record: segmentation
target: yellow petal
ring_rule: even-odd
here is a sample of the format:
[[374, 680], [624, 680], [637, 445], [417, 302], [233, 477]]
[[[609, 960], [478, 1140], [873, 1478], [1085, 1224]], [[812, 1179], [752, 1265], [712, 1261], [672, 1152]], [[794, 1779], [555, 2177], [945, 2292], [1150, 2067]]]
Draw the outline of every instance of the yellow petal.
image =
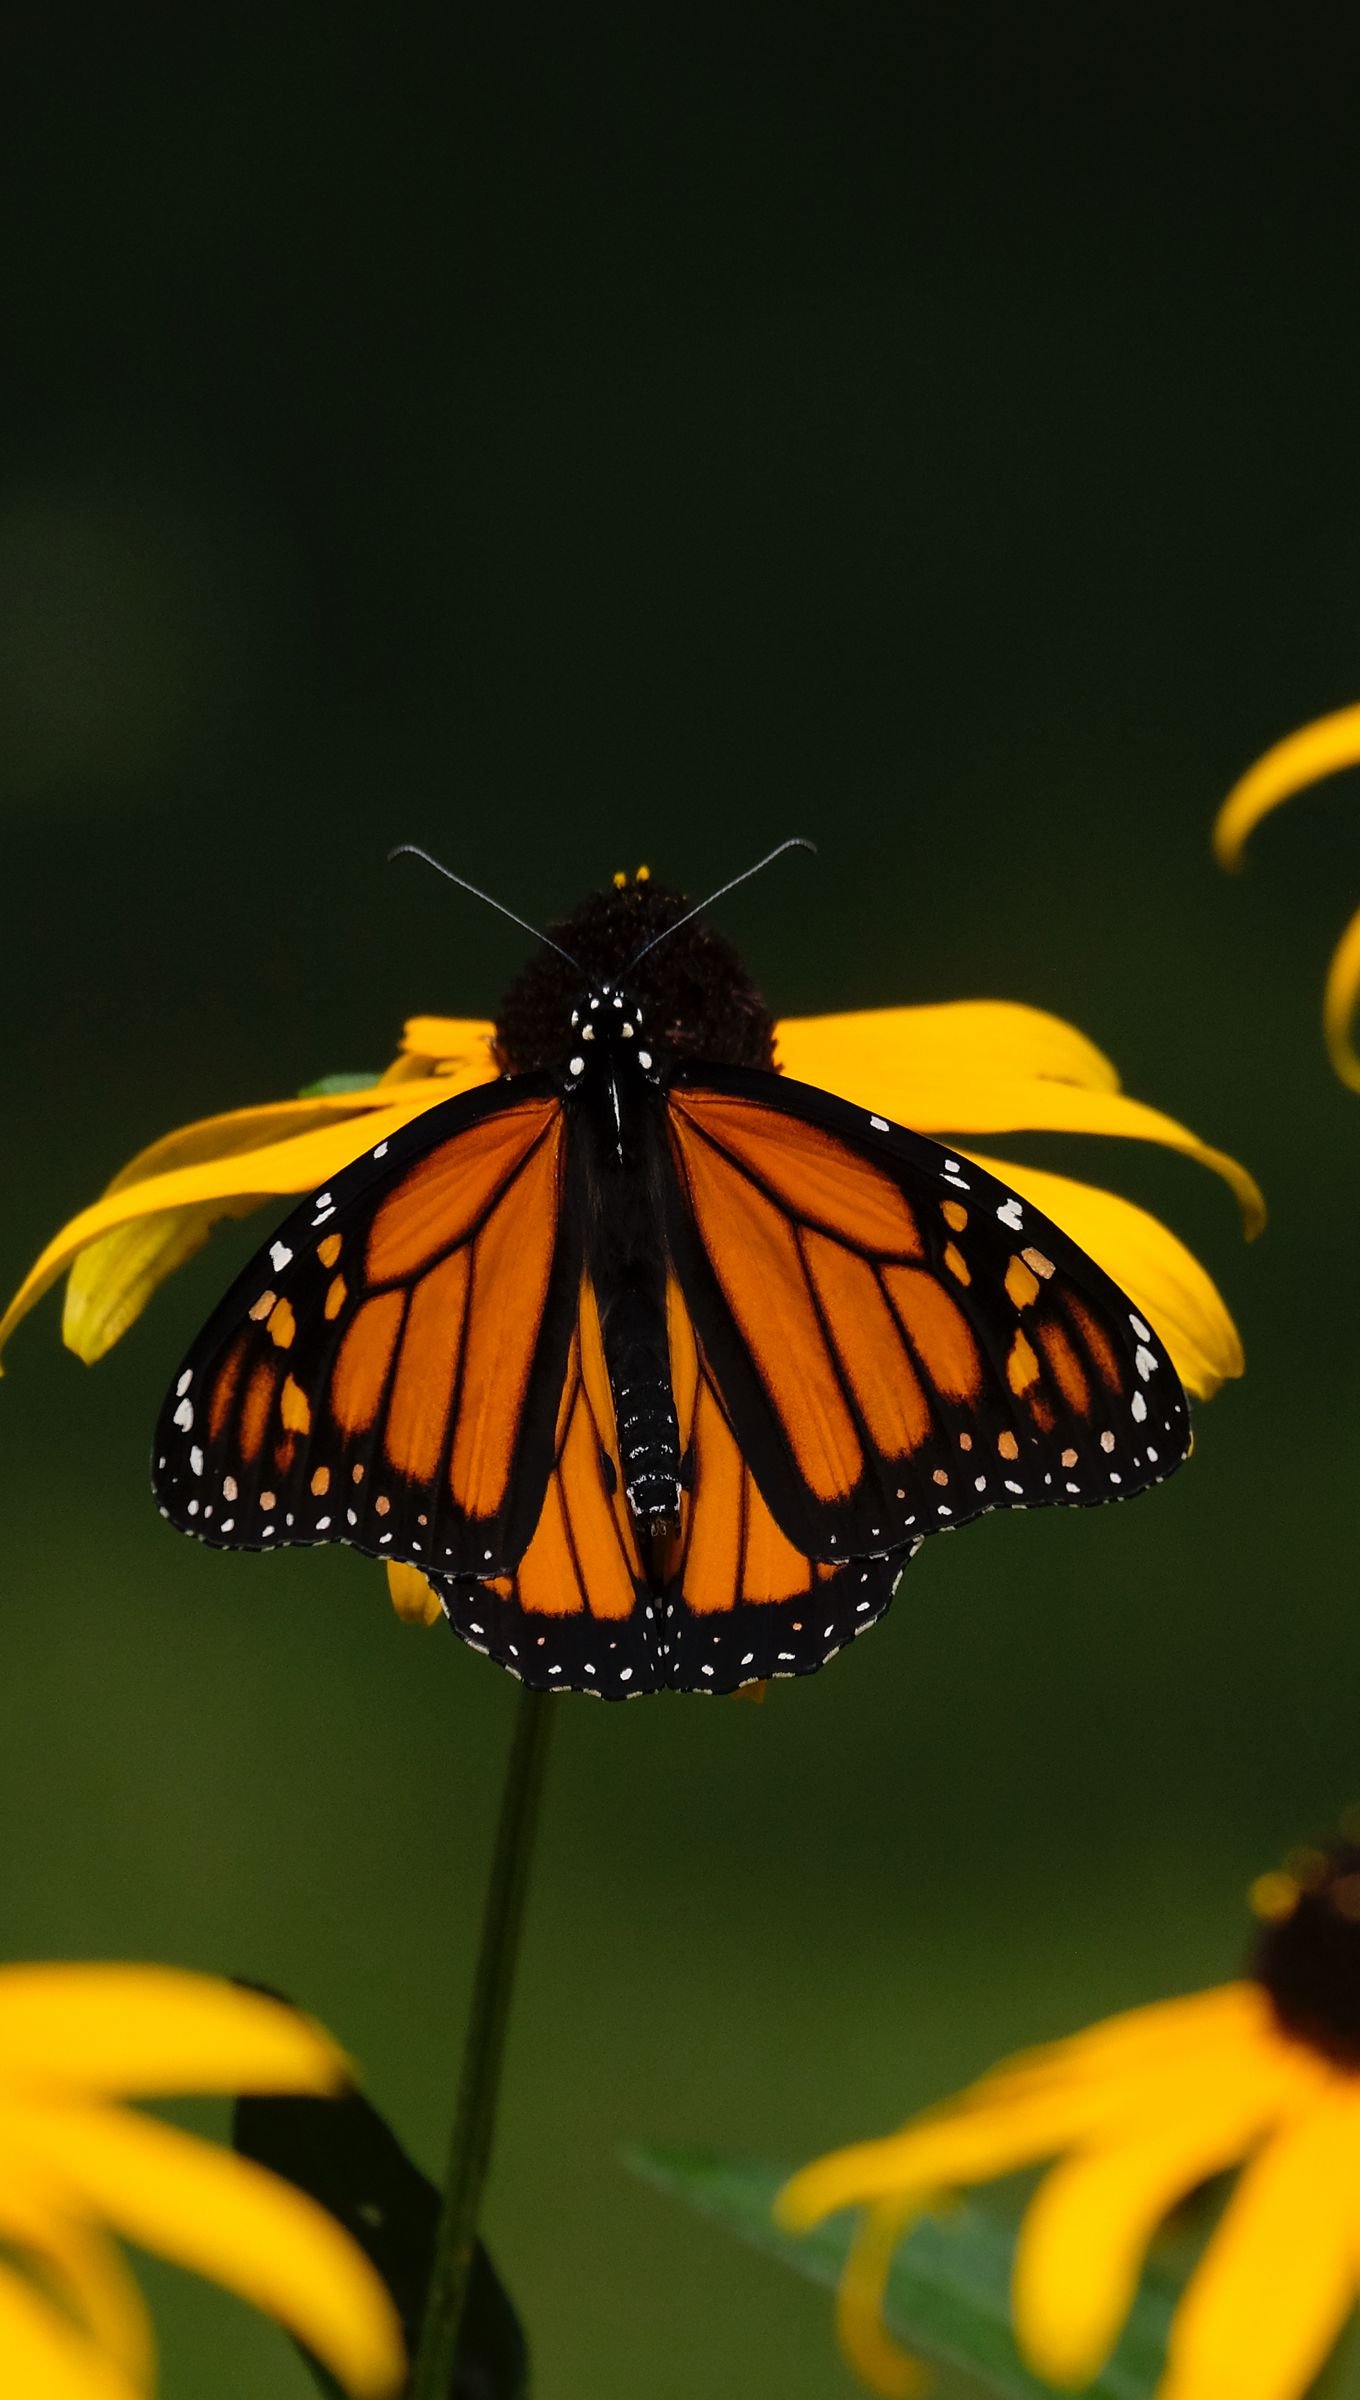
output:
[[159, 1285], [205, 1245], [216, 1225], [228, 1218], [244, 1216], [260, 1205], [260, 1196], [254, 1193], [227, 1203], [220, 1200], [134, 1219], [89, 1245], [71, 1264], [63, 1307], [62, 1340], [85, 1364], [94, 1364], [136, 1320]]
[[891, 2339], [883, 2324], [883, 2298], [894, 2252], [919, 2209], [916, 2204], [888, 2201], [865, 2211], [852, 2241], [838, 2287], [836, 2317], [841, 2348], [850, 2367], [873, 2390], [888, 2400], [911, 2400], [925, 2388], [927, 2379], [920, 2365]]
[[364, 1116], [370, 1108], [389, 1106], [391, 1095], [375, 1084], [345, 1094], [292, 1099], [218, 1114], [173, 1130], [135, 1154], [111, 1180], [106, 1192], [117, 1192], [183, 1168], [270, 1148], [292, 1137]]
[[1269, 2122], [1276, 2096], [1245, 2058], [1236, 2072], [1200, 2094], [1187, 2112], [1108, 2146], [1080, 2152], [1048, 2173], [1023, 2219], [1014, 2265], [1013, 2302], [1018, 2338], [1035, 2371], [1050, 2382], [1075, 2387], [1089, 2383], [1108, 2357], [1131, 2305], [1148, 2244], [1165, 2215], [1196, 2183], [1233, 2165]]
[[1213, 1281], [1185, 1245], [1152, 1214], [1109, 1191], [1066, 1177], [970, 1152], [981, 1165], [1049, 1216], [1101, 1265], [1160, 1334], [1187, 1390], [1200, 1399], [1210, 1398], [1223, 1381], [1242, 1375], [1245, 1363], [1238, 1331]]
[[1360, 2108], [1349, 2080], [1337, 2077], [1330, 2095], [1267, 2143], [1243, 2176], [1176, 2313], [1160, 2400], [1297, 2400], [1322, 2365], [1351, 2306], [1357, 2288], [1356, 2196], [1360, 2175]]
[[[68, 1279], [62, 1330], [64, 1343], [88, 1364], [103, 1355], [139, 1315], [156, 1288], [203, 1246], [218, 1221], [246, 1214], [261, 1203], [260, 1191], [229, 1201], [219, 1199], [158, 1215], [136, 1217], [88, 1246], [73, 1263]], [[372, 1105], [387, 1105], [388, 1095], [371, 1088], [342, 1096], [299, 1099], [221, 1114], [178, 1129], [145, 1148], [124, 1166], [106, 1189], [114, 1193], [183, 1167], [263, 1149], [294, 1135], [361, 1118]]]
[[336, 2091], [344, 2086], [351, 2073], [343, 2054], [321, 2029], [281, 2002], [214, 1978], [162, 1967], [113, 1964], [33, 1964], [0, 1968], [0, 2093], [10, 2095], [18, 2084], [39, 2084], [104, 2093]]
[[[139, 2290], [118, 2249], [96, 2225], [70, 2212], [60, 2191], [33, 2170], [31, 2162], [0, 2161], [0, 2243], [34, 2262], [73, 2317], [132, 2383], [138, 2387], [151, 2382], [154, 2348], [148, 2312]], [[0, 2370], [4, 2366], [3, 2341], [0, 2337]]]
[[357, 2400], [382, 2400], [399, 2389], [406, 2369], [397, 2314], [384, 2285], [351, 2238], [314, 2202], [267, 2170], [162, 2123], [113, 2109], [51, 2107], [20, 2110], [0, 2103], [0, 2138], [24, 2147], [66, 2180], [83, 2201], [131, 2241], [220, 2282], [278, 2320], [319, 2356]]
[[1057, 2152], [1089, 2123], [1094, 2115], [1090, 2095], [1069, 2083], [1056, 2081], [1016, 2099], [1002, 2093], [990, 2104], [985, 2083], [913, 2121], [902, 2132], [835, 2151], [800, 2170], [776, 2196], [775, 2218], [790, 2230], [803, 2231], [841, 2208], [900, 2198], [922, 2208], [932, 2195], [1005, 2174]]
[[1246, 1238], [1261, 1232], [1267, 1213], [1259, 1183], [1225, 1150], [1214, 1150], [1170, 1116], [1122, 1093], [1022, 1074], [987, 1063], [941, 1067], [925, 1054], [903, 1054], [892, 1069], [869, 1075], [847, 1063], [836, 1080], [819, 1086], [865, 1109], [875, 1109], [917, 1133], [1101, 1133], [1136, 1142], [1158, 1142], [1220, 1175], [1238, 1197]]
[[430, 1069], [473, 1076], [479, 1080], [488, 1080], [498, 1072], [491, 1052], [496, 1028], [491, 1021], [458, 1019], [420, 1014], [405, 1021], [399, 1049], [404, 1056], [428, 1062]]
[[1211, 2092], [1233, 2095], [1250, 2080], [1274, 2107], [1299, 2106], [1320, 2087], [1317, 2056], [1271, 2031], [1254, 2031], [1245, 2023], [1217, 2046], [1187, 2013], [1187, 2039], [1178, 2042], [1173, 2024], [1166, 2026], [1167, 2039], [1131, 2040], [1110, 2049], [1093, 2071], [1080, 2035], [1033, 2058], [1002, 2066], [966, 2090], [886, 2137], [840, 2150], [803, 2168], [777, 2197], [776, 2215], [792, 2229], [803, 2230], [834, 2210], [896, 2196], [924, 2204], [930, 2196], [995, 2178], [1078, 2144], [1136, 2136], [1149, 2122], [1165, 2122], [1203, 2102]]
[[1360, 1092], [1360, 1058], [1353, 1044], [1351, 1028], [1360, 986], [1360, 910], [1351, 918], [1331, 958], [1325, 988], [1323, 1013], [1324, 1033], [1330, 1060], [1337, 1075], [1349, 1089]]
[[[373, 1105], [356, 1115], [352, 1103], [366, 1095], [347, 1095], [348, 1109], [340, 1121], [312, 1121], [305, 1130], [241, 1151], [212, 1150], [188, 1162], [144, 1176], [124, 1173], [99, 1200], [70, 1221], [44, 1250], [0, 1321], [0, 1348], [14, 1327], [81, 1251], [116, 1229], [167, 1212], [211, 1210], [216, 1216], [245, 1213], [243, 1209], [272, 1196], [301, 1193], [326, 1182], [366, 1148], [452, 1094], [446, 1082], [428, 1077], [379, 1093]], [[84, 1304], [92, 1316], [119, 1317], [121, 1295], [117, 1288], [87, 1292]], [[335, 1111], [336, 1102], [284, 1103], [286, 1113], [306, 1108]], [[136, 1252], [133, 1269], [149, 1293], [145, 1255]], [[183, 1130], [184, 1136], [204, 1134], [221, 1119]], [[120, 1273], [128, 1262], [120, 1253], [114, 1263]]]
[[115, 2359], [100, 2351], [12, 2268], [0, 2263], [0, 2369], [4, 2390], [18, 2400], [149, 2400], [149, 2380], [133, 2381]]
[[386, 1566], [389, 1596], [394, 1610], [404, 1623], [431, 1625], [441, 1621], [445, 1613], [442, 1605], [428, 1579], [415, 1567], [401, 1562], [391, 1561]]
[[[1263, 2044], [1279, 2045], [1278, 2021], [1261, 1985], [1245, 1978], [1234, 1983], [1120, 2012], [1060, 2041], [1016, 2056], [1000, 2065], [972, 2089], [979, 2094], [993, 2093], [1004, 2081], [1013, 2090], [1024, 2079], [1043, 2079], [1057, 2074], [1067, 2078], [1100, 2079], [1153, 2066], [1166, 2059], [1188, 2058], [1207, 2050], [1226, 2057]], [[1290, 2044], [1290, 2055], [1316, 2066], [1314, 2053]]]
[[1050, 1082], [1021, 1086], [980, 1075], [970, 1086], [961, 1080], [948, 1091], [941, 1084], [923, 1094], [932, 1114], [917, 1119], [919, 1129], [973, 1136], [1021, 1130], [1112, 1136], [1154, 1142], [1183, 1154], [1220, 1175], [1238, 1198], [1246, 1238], [1255, 1238], [1265, 1225], [1265, 1199], [1252, 1174], [1229, 1155], [1207, 1145], [1172, 1118], [1122, 1094], [1094, 1093]]
[[978, 1001], [878, 1009], [782, 1020], [776, 1028], [776, 1056], [783, 1073], [911, 1122], [911, 1118], [889, 1105], [893, 1091], [920, 1071], [940, 1078], [990, 1069], [1021, 1078], [1047, 1078], [1095, 1090], [1118, 1091], [1120, 1079], [1112, 1063], [1077, 1029], [1064, 1020], [1021, 1003]]
[[1218, 812], [1212, 835], [1218, 861], [1227, 868], [1240, 867], [1245, 843], [1256, 825], [1279, 804], [1314, 782], [1360, 762], [1360, 706], [1353, 705], [1309, 723], [1268, 750], [1235, 785]]

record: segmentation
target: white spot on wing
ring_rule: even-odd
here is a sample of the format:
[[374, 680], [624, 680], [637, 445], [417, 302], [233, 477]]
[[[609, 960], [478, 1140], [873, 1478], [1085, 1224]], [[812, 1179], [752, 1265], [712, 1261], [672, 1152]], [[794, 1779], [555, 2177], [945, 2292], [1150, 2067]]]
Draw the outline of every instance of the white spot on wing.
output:
[[271, 1262], [276, 1272], [281, 1272], [293, 1257], [293, 1251], [277, 1239], [271, 1246], [270, 1253]]

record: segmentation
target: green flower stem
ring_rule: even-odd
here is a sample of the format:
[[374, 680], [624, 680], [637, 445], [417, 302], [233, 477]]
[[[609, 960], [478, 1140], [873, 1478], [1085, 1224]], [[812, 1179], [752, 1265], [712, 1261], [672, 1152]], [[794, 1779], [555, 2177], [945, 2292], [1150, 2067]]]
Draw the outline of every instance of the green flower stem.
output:
[[490, 2161], [500, 2077], [546, 1757], [552, 1698], [523, 1686], [519, 1691], [486, 1900], [438, 2233], [419, 2347], [409, 2383], [409, 2400], [450, 2400], [459, 2333], [476, 2244], [482, 2194]]

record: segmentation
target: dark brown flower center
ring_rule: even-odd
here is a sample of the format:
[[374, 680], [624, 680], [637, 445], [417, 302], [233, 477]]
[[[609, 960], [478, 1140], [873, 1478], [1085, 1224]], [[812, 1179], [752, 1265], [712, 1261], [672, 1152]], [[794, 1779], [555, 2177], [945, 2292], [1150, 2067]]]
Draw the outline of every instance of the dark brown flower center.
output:
[[571, 1016], [585, 986], [623, 978], [644, 1006], [649, 1033], [672, 1052], [731, 1065], [769, 1068], [773, 1063], [774, 1021], [732, 946], [697, 918], [662, 943], [634, 969], [632, 962], [645, 945], [684, 916], [689, 905], [683, 895], [643, 875], [590, 896], [572, 915], [547, 929], [583, 970], [579, 974], [557, 953], [542, 948], [526, 965], [505, 994], [496, 1023], [496, 1047], [501, 1063], [513, 1073], [561, 1066], [572, 1045]]
[[1360, 1844], [1340, 1841], [1329, 1849], [1296, 1854], [1282, 1875], [1263, 1878], [1270, 1903], [1251, 1969], [1266, 1989], [1284, 2030], [1348, 2069], [1360, 2069]]

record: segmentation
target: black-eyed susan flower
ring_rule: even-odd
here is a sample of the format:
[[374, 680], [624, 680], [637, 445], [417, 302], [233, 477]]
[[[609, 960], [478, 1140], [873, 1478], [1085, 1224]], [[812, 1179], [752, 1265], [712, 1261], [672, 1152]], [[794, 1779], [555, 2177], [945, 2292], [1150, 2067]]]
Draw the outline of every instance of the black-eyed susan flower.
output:
[[248, 2091], [331, 2094], [350, 2076], [344, 2056], [321, 2030], [272, 1999], [183, 1971], [126, 1965], [24, 1964], [0, 1969], [0, 2389], [50, 2400], [142, 2400], [154, 2387], [154, 2346], [144, 2304], [113, 2237], [120, 2237], [216, 2280], [276, 2318], [322, 2359], [355, 2400], [381, 2400], [403, 2383], [404, 2359], [396, 2312], [383, 2284], [348, 2235], [314, 2202], [262, 2167], [116, 2103], [153, 2094]]
[[[400, 1057], [380, 1079], [186, 1127], [143, 1153], [47, 1247], [0, 1326], [0, 1339], [56, 1276], [68, 1272], [65, 1338], [87, 1360], [101, 1355], [135, 1317], [158, 1282], [202, 1243], [217, 1217], [242, 1214], [267, 1195], [313, 1191], [329, 1222], [332, 1181], [363, 1152], [380, 1159], [423, 1111], [508, 1069], [544, 1067], [565, 1021], [560, 966], [545, 954], [516, 981], [498, 1023], [421, 1018], [408, 1025]], [[1088, 1131], [1162, 1142], [1215, 1168], [1233, 1185], [1252, 1228], [1261, 1218], [1260, 1194], [1245, 1171], [1168, 1117], [1122, 1094], [1111, 1064], [1073, 1028], [1040, 1012], [1001, 1002], [890, 1010], [773, 1023], [728, 947], [705, 932], [660, 953], [659, 981], [646, 1004], [687, 1052], [702, 1059], [715, 1024], [734, 1066], [773, 1061], [795, 1079], [863, 1108], [931, 1133], [992, 1137], [1014, 1130]], [[1186, 1387], [1203, 1397], [1242, 1366], [1235, 1328], [1206, 1273], [1163, 1225], [1115, 1195], [1069, 1179], [987, 1158], [983, 1163], [1006, 1180], [1011, 1212], [1028, 1196], [1110, 1272], [1133, 1304], [1132, 1326], [1156, 1326]], [[690, 918], [681, 899], [639, 879], [586, 904], [562, 929], [573, 975], [595, 941], [614, 959], [640, 936], [639, 961]], [[236, 1463], [223, 1464], [220, 1490], [198, 1489], [204, 1452], [190, 1444], [186, 1472], [196, 1479], [182, 1496], [186, 1530], [202, 1531], [221, 1499], [220, 1533], [236, 1535]], [[423, 1513], [394, 1548], [393, 1598], [401, 1615], [428, 1620], [439, 1608], [415, 1563], [425, 1544]], [[281, 1476], [294, 1464], [298, 1438], [314, 1431], [311, 1397], [289, 1382], [276, 1446]], [[331, 1482], [340, 1469], [328, 1454], [307, 1489], [320, 1536], [339, 1539]], [[294, 1307], [270, 1290], [269, 1342], [288, 1347], [297, 1331]], [[180, 1382], [164, 1447], [178, 1457], [183, 1423], [196, 1408]], [[354, 1297], [339, 1267], [325, 1298], [339, 1317]], [[262, 1540], [278, 1531], [272, 1481], [261, 1498]], [[317, 1247], [324, 1268], [328, 1248], [338, 1258], [343, 1236], [333, 1226]], [[1038, 1372], [1027, 1342], [1016, 1373]], [[1015, 1271], [1037, 1290], [1034, 1273], [1021, 1263]], [[966, 1258], [949, 1270], [970, 1281]], [[348, 1498], [351, 1526], [363, 1503]], [[484, 1640], [479, 1619], [466, 1638]]]
[[[1212, 833], [1218, 862], [1231, 870], [1241, 867], [1248, 838], [1262, 819], [1282, 803], [1315, 782], [1360, 764], [1360, 706], [1350, 706], [1308, 724], [1271, 747], [1238, 781], [1219, 810]], [[1323, 1022], [1325, 1043], [1336, 1074], [1350, 1089], [1360, 1091], [1360, 1057], [1351, 1034], [1360, 987], [1360, 910], [1355, 911], [1334, 948], [1324, 987]]]
[[1132, 2011], [1005, 2064], [893, 2135], [836, 2152], [800, 2171], [779, 2196], [782, 2222], [798, 2231], [847, 2206], [864, 2211], [841, 2288], [839, 2318], [845, 2351], [868, 2384], [887, 2395], [917, 2390], [920, 2371], [881, 2330], [881, 2298], [893, 2251], [912, 2221], [965, 2188], [1055, 2158], [1022, 2219], [1014, 2266], [1013, 2309], [1018, 2341], [1035, 2370], [1057, 2385], [1079, 2387], [1100, 2371], [1127, 2314], [1150, 2239], [1169, 2210], [1205, 2179], [1246, 2164], [1175, 2313], [1159, 2400], [1295, 2400], [1324, 2361], [1360, 2290], [1360, 1845], [1351, 1840], [1298, 1854], [1252, 1887], [1253, 1906], [1263, 1922], [1249, 1976], [1233, 1984]]

